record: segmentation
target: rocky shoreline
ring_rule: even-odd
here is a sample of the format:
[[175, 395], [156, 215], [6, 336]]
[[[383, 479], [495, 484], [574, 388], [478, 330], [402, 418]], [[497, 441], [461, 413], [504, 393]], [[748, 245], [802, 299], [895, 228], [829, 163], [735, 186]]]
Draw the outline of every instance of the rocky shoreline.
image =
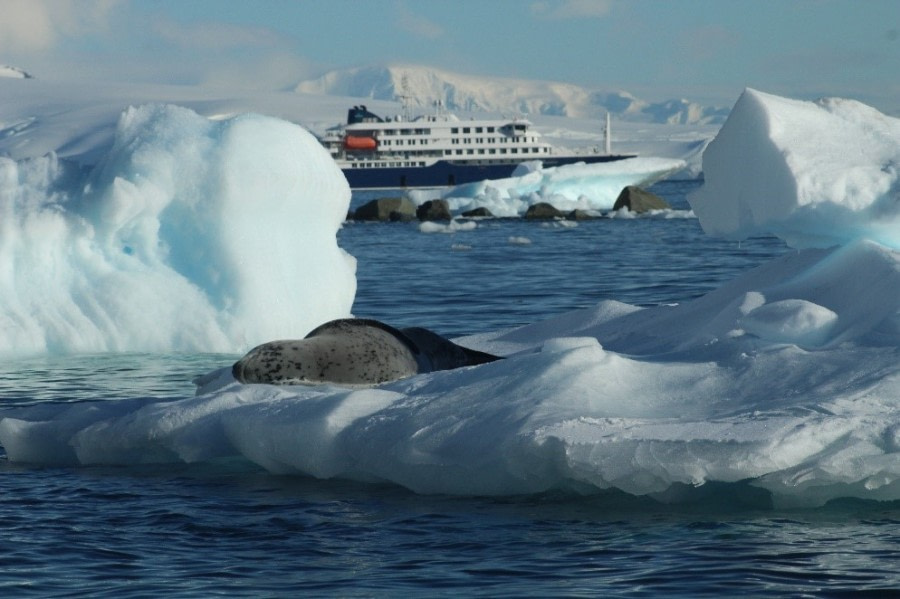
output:
[[[447, 200], [439, 199], [427, 201], [418, 206], [407, 197], [386, 197], [374, 199], [361, 206], [355, 211], [349, 212], [346, 220], [391, 222], [432, 221], [451, 221], [454, 217], [469, 218], [493, 218], [494, 216], [487, 208], [481, 207], [454, 215], [451, 211]], [[627, 186], [621, 191], [612, 209], [614, 211], [625, 209], [635, 213], [671, 209], [670, 205], [660, 197], [636, 186]], [[546, 202], [540, 202], [530, 206], [521, 218], [528, 220], [552, 220], [556, 219], [575, 220], [587, 220], [603, 217], [599, 213], [578, 209], [570, 211], [563, 211]]]

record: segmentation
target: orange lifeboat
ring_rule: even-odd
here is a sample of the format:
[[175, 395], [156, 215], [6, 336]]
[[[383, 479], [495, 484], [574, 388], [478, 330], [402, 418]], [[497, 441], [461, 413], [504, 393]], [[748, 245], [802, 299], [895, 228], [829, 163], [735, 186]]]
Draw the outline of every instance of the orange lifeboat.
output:
[[371, 137], [347, 136], [344, 140], [344, 148], [347, 150], [375, 150], [377, 146], [377, 143], [375, 139]]

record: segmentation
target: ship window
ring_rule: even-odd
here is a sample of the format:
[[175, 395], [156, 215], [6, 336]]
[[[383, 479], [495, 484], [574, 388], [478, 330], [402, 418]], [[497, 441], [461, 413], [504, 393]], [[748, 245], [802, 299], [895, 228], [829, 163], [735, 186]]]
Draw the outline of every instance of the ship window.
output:
[[491, 126], [492, 127], [487, 127], [487, 132], [490, 133], [494, 133], [495, 131], [495, 127]]
[[471, 128], [467, 127], [464, 127], [463, 129], [463, 133], [465, 134], [469, 134], [471, 132]]
[[462, 155], [463, 151], [461, 150], [456, 150], [456, 155]]
[[517, 154], [518, 152], [518, 148], [512, 148], [511, 151], [512, 154]]
[[496, 150], [494, 149], [490, 149], [489, 152], [489, 154], [496, 154]]
[[459, 133], [459, 129], [458, 127], [454, 127], [452, 128], [451, 129], [451, 134], [457, 134]]
[[474, 150], [470, 149], [469, 149], [465, 152], [469, 155], [470, 155], [474, 154]]
[[484, 149], [479, 149], [478, 152], [478, 154], [483, 155], [485, 153]]
[[507, 154], [507, 149], [505, 148], [501, 148], [500, 151], [501, 154]]
[[475, 130], [476, 133], [483, 133], [483, 127], [476, 127]]
[[388, 129], [384, 131], [385, 136], [386, 135], [396, 135], [396, 130], [390, 129]]

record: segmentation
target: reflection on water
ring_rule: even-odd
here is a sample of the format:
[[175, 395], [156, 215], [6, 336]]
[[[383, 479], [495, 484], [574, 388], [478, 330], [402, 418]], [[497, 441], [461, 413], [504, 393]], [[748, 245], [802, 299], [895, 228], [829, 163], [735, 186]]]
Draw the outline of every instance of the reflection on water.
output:
[[579, 498], [551, 496], [490, 499], [418, 496], [394, 487], [274, 476], [253, 472], [228, 473], [225, 465], [218, 471], [188, 467], [119, 471], [115, 468], [23, 470], [5, 467], [0, 472], [4, 493], [0, 557], [17, 567], [0, 569], [0, 587], [14, 595], [28, 589], [35, 595], [116, 592], [116, 596], [137, 597], [155, 593], [252, 596], [304, 592], [326, 595], [381, 596], [402, 592], [430, 596], [452, 592], [481, 595], [530, 596], [632, 595], [717, 596], [738, 592], [751, 595], [830, 596], [868, 590], [872, 593], [900, 589], [895, 566], [900, 555], [900, 506], [841, 501], [819, 510], [784, 512], [730, 509], [713, 501], [688, 507], [667, 507], [614, 492]]

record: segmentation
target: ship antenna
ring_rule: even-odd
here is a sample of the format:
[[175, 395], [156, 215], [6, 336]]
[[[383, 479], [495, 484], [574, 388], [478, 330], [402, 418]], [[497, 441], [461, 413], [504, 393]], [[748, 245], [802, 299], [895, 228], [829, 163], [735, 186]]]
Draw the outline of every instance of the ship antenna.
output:
[[611, 119], [609, 111], [607, 111], [606, 116], [606, 123], [604, 135], [605, 143], [605, 153], [610, 156], [611, 152]]

